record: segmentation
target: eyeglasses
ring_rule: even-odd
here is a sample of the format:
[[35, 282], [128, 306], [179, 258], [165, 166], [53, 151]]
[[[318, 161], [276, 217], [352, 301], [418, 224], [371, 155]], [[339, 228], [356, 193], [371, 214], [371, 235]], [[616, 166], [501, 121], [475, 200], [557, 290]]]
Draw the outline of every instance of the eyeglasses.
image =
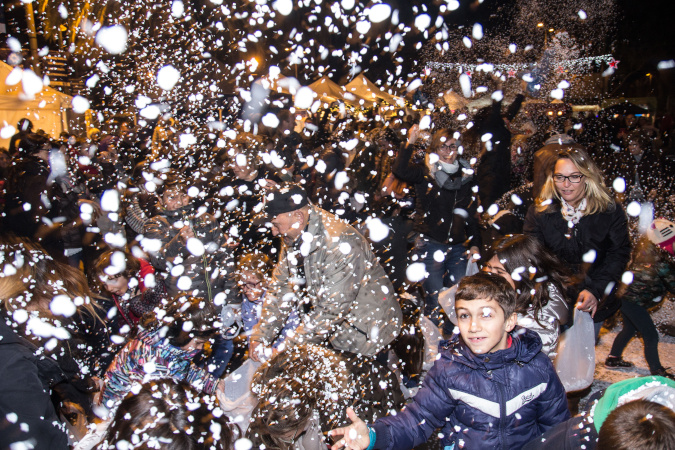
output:
[[574, 174], [569, 176], [565, 176], [561, 174], [555, 174], [554, 173], [553, 178], [556, 183], [562, 183], [566, 180], [567, 180], [571, 183], [575, 184], [580, 183], [584, 176], [583, 174]]
[[456, 150], [457, 149], [457, 145], [456, 144], [452, 144], [442, 143], [439, 148], [442, 149]]
[[260, 281], [254, 283], [252, 282], [247, 282], [239, 281], [238, 283], [242, 288], [246, 288], [250, 290], [260, 288], [262, 282]]

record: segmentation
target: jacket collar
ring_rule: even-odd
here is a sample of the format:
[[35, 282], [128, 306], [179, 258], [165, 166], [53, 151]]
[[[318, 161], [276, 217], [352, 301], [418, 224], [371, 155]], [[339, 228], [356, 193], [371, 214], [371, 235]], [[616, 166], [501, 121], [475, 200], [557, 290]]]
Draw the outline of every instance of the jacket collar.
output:
[[455, 361], [461, 363], [475, 370], [483, 370], [488, 371], [498, 369], [510, 363], [515, 363], [521, 365], [529, 363], [541, 350], [542, 346], [541, 340], [536, 333], [528, 329], [517, 326], [510, 334], [512, 338], [512, 343], [509, 348], [488, 354], [476, 355], [469, 349], [461, 338], [459, 334], [455, 335], [448, 341], [443, 341], [440, 343], [441, 349], [446, 349], [445, 356]]
[[[317, 250], [322, 243], [321, 235], [326, 232], [322, 218], [322, 210], [310, 203], [308, 224], [302, 234], [309, 233], [312, 237], [309, 250], [305, 257]], [[300, 235], [294, 244], [287, 249], [287, 251], [295, 251], [299, 249], [302, 250], [302, 235]]]
[[[470, 178], [474, 175], [468, 175], [473, 172], [466, 172], [471, 169], [471, 165], [468, 161], [463, 158], [458, 157], [457, 160], [459, 164], [459, 168], [457, 172], [453, 174], [448, 174], [453, 177], [460, 175], [466, 178]], [[440, 163], [438, 162], [431, 164], [428, 153], [425, 157], [425, 164], [426, 164], [430, 174], [433, 176], [441, 167]]]

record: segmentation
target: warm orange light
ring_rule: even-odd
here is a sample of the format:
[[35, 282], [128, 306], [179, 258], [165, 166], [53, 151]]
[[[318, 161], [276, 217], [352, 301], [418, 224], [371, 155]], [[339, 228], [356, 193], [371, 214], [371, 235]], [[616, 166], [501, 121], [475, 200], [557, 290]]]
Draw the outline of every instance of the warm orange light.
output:
[[541, 23], [541, 22], [537, 24], [537, 27], [543, 27], [544, 25], [544, 23]]
[[555, 29], [551, 28], [547, 31], [552, 32], [554, 32], [554, 30]]

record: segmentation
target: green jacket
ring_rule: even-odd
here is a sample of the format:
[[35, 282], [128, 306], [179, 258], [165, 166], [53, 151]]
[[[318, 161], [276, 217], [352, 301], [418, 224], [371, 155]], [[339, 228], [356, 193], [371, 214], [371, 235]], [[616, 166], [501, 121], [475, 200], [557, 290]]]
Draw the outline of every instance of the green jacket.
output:
[[608, 387], [605, 393], [595, 406], [591, 413], [596, 431], [599, 432], [602, 425], [610, 413], [619, 406], [630, 401], [641, 399], [663, 404], [658, 398], [663, 398], [668, 399], [668, 402], [672, 402], [672, 389], [675, 389], [675, 382], [667, 378], [656, 376], [647, 376], [649, 377], [632, 378], [615, 383]]

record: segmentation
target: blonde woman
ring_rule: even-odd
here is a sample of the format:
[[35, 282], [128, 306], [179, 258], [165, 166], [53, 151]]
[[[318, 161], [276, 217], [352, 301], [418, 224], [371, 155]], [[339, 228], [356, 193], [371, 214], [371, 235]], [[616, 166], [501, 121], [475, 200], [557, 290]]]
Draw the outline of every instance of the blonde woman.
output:
[[553, 168], [548, 174], [539, 196], [528, 212], [523, 232], [534, 236], [558, 257], [573, 272], [573, 283], [578, 291], [577, 308], [591, 313], [596, 324], [596, 336], [604, 319], [614, 314], [620, 305], [613, 292], [618, 284], [630, 258], [631, 249], [626, 216], [622, 208], [613, 199], [604, 183], [602, 172], [583, 149], [570, 148], [560, 152]]

